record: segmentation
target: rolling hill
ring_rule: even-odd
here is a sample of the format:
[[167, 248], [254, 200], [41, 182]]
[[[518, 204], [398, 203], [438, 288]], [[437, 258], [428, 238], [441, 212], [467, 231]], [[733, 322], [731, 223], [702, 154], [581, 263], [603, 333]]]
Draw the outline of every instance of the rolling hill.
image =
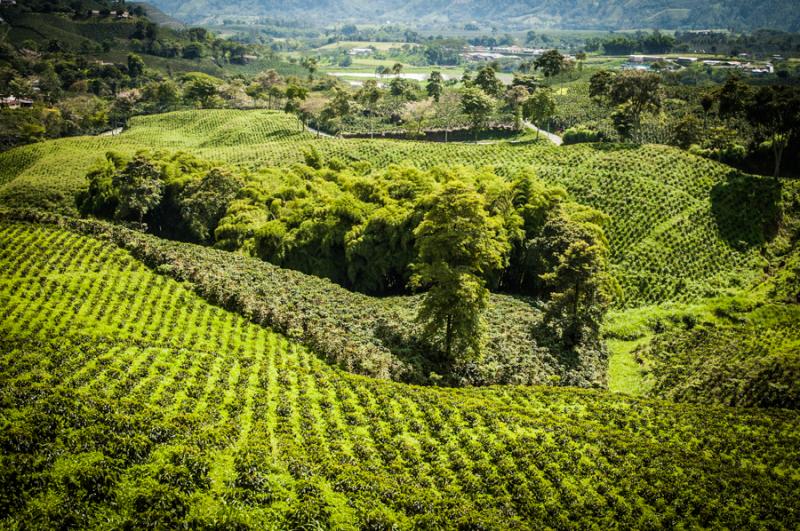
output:
[[495, 167], [501, 175], [519, 167], [531, 167], [546, 182], [563, 185], [575, 200], [609, 214], [612, 222], [606, 229], [610, 241], [612, 267], [625, 292], [621, 305], [631, 307], [668, 301], [687, 302], [723, 294], [754, 282], [766, 264], [760, 250], [772, 236], [779, 220], [780, 182], [741, 174], [726, 166], [664, 146], [631, 147], [584, 145], [557, 147], [534, 144], [495, 144], [491, 145], [445, 144], [381, 140], [345, 140], [321, 138], [300, 130], [299, 121], [283, 113], [270, 111], [209, 110], [180, 112], [132, 119], [130, 129], [118, 136], [76, 137], [25, 146], [0, 154], [0, 205], [11, 207], [40, 207], [74, 214], [74, 194], [87, 186], [86, 170], [109, 149], [133, 154], [140, 149], [188, 151], [203, 158], [230, 163], [252, 169], [302, 162], [304, 150], [312, 146], [325, 157], [366, 161], [378, 168], [400, 162], [426, 168], [445, 163]]
[[224, 528], [229, 529], [302, 528], [370, 529], [471, 528], [490, 529], [572, 528], [751, 527], [793, 528], [798, 522], [800, 423], [797, 412], [672, 404], [600, 392], [521, 387], [466, 389], [423, 388], [359, 377], [331, 368], [304, 347], [201, 299], [183, 284], [156, 273], [115, 245], [51, 225], [0, 221], [0, 356], [1, 464], [0, 527]]

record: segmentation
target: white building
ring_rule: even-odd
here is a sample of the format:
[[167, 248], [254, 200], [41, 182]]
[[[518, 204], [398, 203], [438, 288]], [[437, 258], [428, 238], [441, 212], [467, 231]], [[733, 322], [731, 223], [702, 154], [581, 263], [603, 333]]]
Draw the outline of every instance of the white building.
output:
[[371, 48], [353, 48], [347, 51], [348, 55], [355, 56], [367, 56], [372, 55], [373, 51]]

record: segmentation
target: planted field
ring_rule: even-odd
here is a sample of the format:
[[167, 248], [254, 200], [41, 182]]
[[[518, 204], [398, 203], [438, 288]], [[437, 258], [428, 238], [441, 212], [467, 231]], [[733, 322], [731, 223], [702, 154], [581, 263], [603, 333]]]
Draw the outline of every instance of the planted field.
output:
[[46, 225], [0, 223], [0, 327], [0, 447], [1, 527], [176, 527], [433, 528], [457, 525], [482, 528], [691, 527], [793, 527], [798, 523], [800, 476], [800, 418], [796, 412], [684, 406], [587, 391], [528, 388], [444, 389], [416, 387], [353, 376], [330, 367], [303, 347], [202, 300], [184, 285], [155, 273], [114, 245]]
[[731, 168], [663, 146], [626, 147], [568, 146], [559, 148], [536, 144], [445, 144], [380, 140], [345, 140], [318, 138], [302, 129], [293, 117], [274, 111], [211, 110], [180, 112], [133, 119], [129, 130], [119, 136], [69, 138], [27, 146], [0, 154], [0, 204], [74, 211], [74, 193], [86, 187], [85, 171], [109, 149], [132, 153], [141, 149], [186, 150], [199, 157], [236, 164], [251, 169], [302, 162], [304, 149], [313, 146], [326, 158], [336, 157], [344, 161], [365, 160], [377, 168], [400, 162], [426, 168], [440, 164], [494, 166], [501, 174], [520, 167], [532, 167], [545, 181], [563, 185], [577, 201], [597, 208], [612, 216], [607, 232], [611, 246], [613, 268], [622, 285], [627, 307], [670, 300], [686, 302], [713, 295], [749, 282], [760, 263], [758, 246], [766, 239], [774, 218], [779, 191], [771, 181], [736, 174]]
[[[348, 290], [326, 279], [279, 267], [258, 259], [196, 245], [170, 241], [107, 223], [36, 214], [23, 219], [43, 223], [60, 223], [77, 232], [105, 239], [126, 250], [139, 260], [175, 279], [189, 281], [193, 290], [208, 300], [248, 317], [254, 322], [278, 331], [304, 344], [330, 363], [353, 373], [416, 384], [448, 383], [464, 386], [498, 384], [556, 384], [588, 388], [604, 388], [606, 384], [606, 352], [601, 348], [583, 351], [579, 361], [539, 344], [533, 329], [541, 314], [538, 305], [506, 295], [492, 294], [485, 314], [487, 329], [481, 364], [472, 362], [444, 363], [436, 355], [419, 323], [415, 321], [421, 296], [372, 297]], [[11, 213], [7, 219], [19, 220]]]

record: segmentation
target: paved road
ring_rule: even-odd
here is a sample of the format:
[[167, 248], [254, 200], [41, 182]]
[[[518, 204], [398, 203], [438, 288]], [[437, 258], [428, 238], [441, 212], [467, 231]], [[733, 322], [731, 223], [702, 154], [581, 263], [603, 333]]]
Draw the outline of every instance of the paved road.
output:
[[114, 136], [118, 135], [123, 132], [123, 128], [119, 127], [99, 134], [98, 136]]
[[562, 138], [557, 135], [548, 132], [544, 130], [539, 128], [534, 124], [525, 120], [525, 125], [532, 130], [537, 131], [548, 139], [554, 144], [558, 146], [562, 145], [563, 141]]
[[306, 130], [311, 133], [316, 135], [318, 137], [331, 138], [335, 138], [334, 136], [312, 128], [310, 126], [306, 126]]

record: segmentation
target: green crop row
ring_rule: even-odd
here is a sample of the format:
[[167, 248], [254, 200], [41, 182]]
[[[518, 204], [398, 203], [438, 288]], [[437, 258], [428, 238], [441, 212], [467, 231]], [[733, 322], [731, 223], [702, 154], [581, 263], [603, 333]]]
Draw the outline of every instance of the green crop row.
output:
[[[500, 175], [508, 175], [520, 167], [533, 167], [545, 182], [564, 185], [576, 201], [608, 213], [612, 220], [606, 228], [612, 254], [612, 264], [621, 282], [627, 307], [666, 301], [689, 302], [739, 286], [759, 264], [760, 247], [768, 237], [776, 212], [776, 191], [766, 180], [738, 174], [728, 167], [675, 149], [656, 145], [638, 147], [579, 145], [558, 148], [534, 143], [477, 145], [380, 140], [347, 140], [320, 138], [303, 131], [294, 117], [274, 111], [205, 110], [132, 118], [129, 130], [118, 136], [68, 138], [24, 147], [0, 154], [0, 204], [16, 207], [37, 207], [74, 213], [74, 194], [87, 187], [86, 170], [109, 149], [131, 154], [139, 150], [191, 151], [192, 155], [252, 169], [303, 162], [304, 152], [313, 146], [326, 160], [365, 161], [378, 169], [398, 162], [426, 168], [441, 164], [459, 164], [478, 167], [493, 166]], [[744, 211], [755, 215], [743, 219]]]
[[302, 346], [201, 299], [184, 284], [155, 273], [113, 244], [52, 226], [3, 222], [0, 226], [0, 449], [0, 527], [251, 528], [435, 528], [534, 529], [538, 528], [797, 527], [800, 511], [800, 418], [796, 412], [671, 404], [599, 392], [528, 387], [463, 389], [424, 388], [354, 376], [331, 367]]
[[[17, 213], [8, 215], [8, 219], [25, 219], [63, 224], [72, 230], [105, 239], [125, 249], [150, 266], [174, 278], [191, 282], [193, 289], [207, 299], [300, 341], [333, 363], [352, 372], [379, 378], [418, 383], [435, 383], [434, 371], [455, 385], [527, 384], [553, 384], [586, 387], [605, 387], [606, 356], [604, 350], [583, 350], [580, 361], [564, 360], [558, 351], [538, 344], [533, 330], [542, 313], [535, 302], [493, 293], [484, 316], [488, 325], [481, 363], [465, 360], [443, 366], [437, 363], [436, 352], [415, 320], [421, 296], [374, 297], [350, 291], [328, 280], [275, 266], [257, 259], [191, 244], [172, 242], [104, 222], [76, 220], [64, 217]], [[148, 324], [153, 318], [151, 314], [141, 318]], [[13, 245], [9, 245], [9, 253], [17, 252]]]

